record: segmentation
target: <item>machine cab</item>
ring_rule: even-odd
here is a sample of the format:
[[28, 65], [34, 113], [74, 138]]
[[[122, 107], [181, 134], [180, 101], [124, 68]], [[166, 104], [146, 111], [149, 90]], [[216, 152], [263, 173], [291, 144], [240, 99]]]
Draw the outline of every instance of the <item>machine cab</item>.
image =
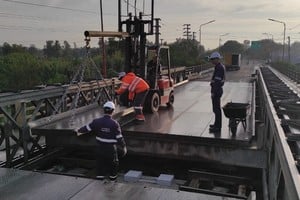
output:
[[146, 110], [152, 112], [158, 111], [160, 105], [164, 104], [168, 106], [172, 105], [174, 101], [174, 94], [173, 96], [174, 85], [173, 81], [171, 77], [170, 66], [170, 58], [169, 47], [165, 46], [152, 46], [147, 49], [145, 77], [150, 86], [150, 90], [146, 99]]

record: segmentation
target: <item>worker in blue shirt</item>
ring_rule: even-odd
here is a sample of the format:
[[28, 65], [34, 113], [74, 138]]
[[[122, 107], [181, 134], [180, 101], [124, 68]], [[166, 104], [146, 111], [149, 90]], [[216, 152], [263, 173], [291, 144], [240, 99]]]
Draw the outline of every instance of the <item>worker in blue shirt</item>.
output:
[[215, 115], [215, 119], [214, 123], [210, 125], [210, 127], [209, 131], [213, 133], [221, 133], [222, 123], [221, 103], [221, 99], [223, 92], [223, 87], [225, 79], [225, 68], [223, 64], [220, 61], [222, 57], [221, 56], [218, 52], [213, 52], [209, 58], [212, 64], [216, 65], [215, 66], [212, 78], [210, 83], [211, 87], [211, 94], [213, 111]]
[[96, 153], [96, 161], [97, 173], [96, 178], [103, 180], [107, 174], [111, 180], [115, 180], [117, 177], [117, 172], [119, 163], [118, 156], [117, 145], [120, 145], [122, 147], [121, 152], [121, 156], [125, 156], [127, 152], [126, 144], [122, 135], [120, 125], [116, 120], [112, 119], [112, 115], [115, 109], [115, 105], [112, 101], [108, 101], [103, 105], [104, 112], [104, 116], [93, 120], [92, 122], [78, 129], [78, 135], [85, 133], [92, 132], [96, 134], [96, 140], [97, 144]]

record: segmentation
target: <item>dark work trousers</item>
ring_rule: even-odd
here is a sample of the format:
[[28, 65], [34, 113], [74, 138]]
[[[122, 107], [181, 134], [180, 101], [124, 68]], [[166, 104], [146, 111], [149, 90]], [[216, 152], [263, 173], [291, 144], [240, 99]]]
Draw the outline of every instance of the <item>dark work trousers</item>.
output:
[[144, 102], [149, 90], [146, 90], [146, 91], [139, 93], [136, 94], [134, 100], [133, 105], [135, 112], [136, 115], [141, 115], [143, 114], [142, 109], [143, 111], [143, 106]]
[[98, 144], [96, 148], [95, 154], [96, 158], [96, 176], [105, 176], [110, 175], [108, 176], [113, 176], [117, 175], [118, 170], [119, 162], [116, 150], [116, 149], [117, 148], [110, 144], [100, 144], [99, 146], [99, 142], [97, 142]]
[[214, 126], [216, 128], [221, 128], [222, 126], [222, 121], [221, 104], [221, 97], [219, 96], [213, 96], [212, 99], [212, 103], [213, 111], [215, 115], [215, 119]]
[[158, 73], [157, 76], [155, 72], [154, 74], [149, 74], [147, 78], [149, 85], [151, 89], [156, 89], [157, 86], [155, 87], [157, 81], [160, 77], [160, 76]]
[[150, 88], [155, 89], [155, 83], [156, 79], [155, 75], [152, 75], [151, 77], [150, 75], [148, 79]]

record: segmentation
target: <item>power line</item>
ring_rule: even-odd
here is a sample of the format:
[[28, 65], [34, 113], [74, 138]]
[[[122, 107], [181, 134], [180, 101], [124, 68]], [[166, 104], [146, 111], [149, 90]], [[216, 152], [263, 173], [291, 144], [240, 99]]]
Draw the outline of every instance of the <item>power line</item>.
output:
[[7, 17], [12, 18], [10, 17], [25, 19], [23, 18], [30, 20], [35, 20], [37, 21], [44, 18], [34, 16], [24, 15], [13, 14], [11, 13], [0, 12], [0, 17], [9, 18]]
[[59, 29], [49, 28], [39, 28], [27, 26], [22, 26], [2, 25], [0, 23], [0, 29], [7, 30], [16, 30], [33, 31], [38, 31], [55, 32], [72, 32], [68, 30]]
[[42, 4], [32, 3], [25, 2], [21, 1], [9, 0], [1, 0], [4, 1], [12, 3], [27, 5], [42, 7], [44, 7], [56, 9], [65, 10], [77, 12], [87, 13], [94, 14], [99, 14], [96, 12], [83, 10], [79, 9], [75, 9], [63, 7], [54, 6]]
[[[134, 9], [135, 12], [138, 11], [142, 12], [143, 14], [144, 12], [145, 11], [138, 8], [136, 8], [136, 6], [137, 5], [133, 5], [133, 4], [128, 1], [130, 0], [124, 0], [125, 3], [129, 6]], [[135, 1], [135, 3], [136, 4], [136, 0]], [[144, 5], [143, 6], [144, 8]]]

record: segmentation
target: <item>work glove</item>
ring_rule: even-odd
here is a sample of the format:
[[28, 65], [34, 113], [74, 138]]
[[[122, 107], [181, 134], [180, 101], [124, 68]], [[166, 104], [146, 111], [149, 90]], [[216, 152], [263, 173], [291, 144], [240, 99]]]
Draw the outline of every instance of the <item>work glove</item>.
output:
[[77, 136], [80, 136], [84, 134], [85, 133], [79, 132], [79, 129], [75, 129], [74, 131], [75, 131]]

